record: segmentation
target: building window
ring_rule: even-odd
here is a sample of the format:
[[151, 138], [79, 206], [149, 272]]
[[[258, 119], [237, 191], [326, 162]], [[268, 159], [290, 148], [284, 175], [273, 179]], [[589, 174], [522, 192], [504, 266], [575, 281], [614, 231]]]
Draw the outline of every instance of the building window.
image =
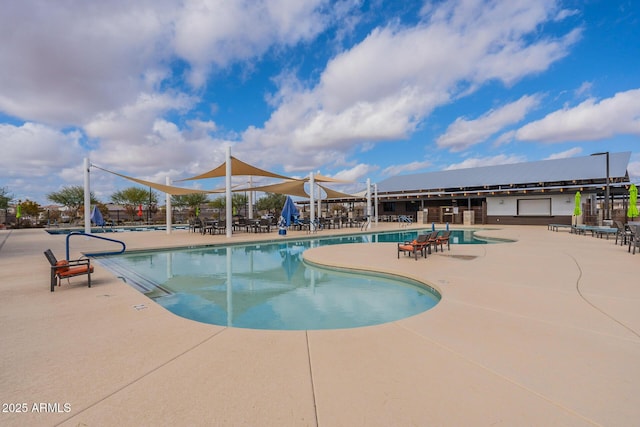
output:
[[383, 202], [382, 204], [383, 212], [395, 212], [396, 210], [395, 202]]

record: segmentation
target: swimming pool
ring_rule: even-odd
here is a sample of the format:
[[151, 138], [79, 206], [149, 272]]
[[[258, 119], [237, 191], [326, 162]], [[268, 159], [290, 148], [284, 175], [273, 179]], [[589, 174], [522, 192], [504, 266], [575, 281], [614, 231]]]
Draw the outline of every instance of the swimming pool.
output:
[[[364, 234], [257, 243], [131, 252], [115, 256], [95, 257], [96, 261], [153, 300], [175, 314], [192, 320], [218, 325], [257, 329], [300, 330], [351, 328], [385, 323], [418, 314], [435, 306], [440, 299], [440, 293], [424, 284], [388, 276], [323, 268], [303, 262], [302, 253], [308, 248], [332, 244], [403, 241], [415, 238], [419, 231]], [[461, 230], [453, 232], [458, 243], [486, 243]]]

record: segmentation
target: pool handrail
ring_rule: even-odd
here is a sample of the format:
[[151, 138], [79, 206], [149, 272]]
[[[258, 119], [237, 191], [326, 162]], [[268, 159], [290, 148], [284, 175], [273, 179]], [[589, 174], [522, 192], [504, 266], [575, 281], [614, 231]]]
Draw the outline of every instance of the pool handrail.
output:
[[76, 235], [88, 237], [119, 243], [123, 248], [119, 251], [97, 252], [91, 253], [85, 253], [84, 256], [91, 256], [114, 255], [124, 253], [126, 249], [125, 243], [119, 240], [104, 237], [84, 232], [75, 231], [70, 233], [66, 237], [66, 259], [69, 259], [69, 241], [71, 237]]

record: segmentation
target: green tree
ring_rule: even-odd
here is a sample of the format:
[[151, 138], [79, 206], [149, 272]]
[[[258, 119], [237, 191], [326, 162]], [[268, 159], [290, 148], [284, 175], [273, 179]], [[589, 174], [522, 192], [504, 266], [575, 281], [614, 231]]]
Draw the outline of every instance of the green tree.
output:
[[10, 194], [8, 188], [4, 187], [0, 187], [0, 209], [8, 209], [8, 207], [9, 203], [13, 200], [14, 196]]
[[234, 214], [241, 214], [239, 213], [243, 211], [243, 208], [246, 212], [246, 209], [248, 198], [246, 195], [239, 193], [234, 193], [232, 196], [232, 205]]
[[140, 205], [146, 206], [150, 213], [155, 212], [157, 208], [158, 197], [156, 192], [138, 187], [129, 187], [111, 194], [111, 199], [114, 204], [125, 206], [125, 212], [130, 215], [132, 220], [134, 219]]
[[222, 196], [222, 197], [215, 198], [215, 199], [209, 202], [209, 206], [210, 206], [218, 211], [218, 218], [219, 220], [221, 216], [221, 212], [224, 211], [226, 204], [226, 197]]
[[[77, 215], [79, 208], [84, 205], [84, 186], [68, 186], [57, 192], [50, 193], [47, 195], [47, 199], [55, 203], [57, 203], [68, 208], [75, 219]], [[90, 204], [97, 204], [98, 201], [93, 192], [90, 192]]]
[[281, 194], [267, 193], [265, 196], [257, 200], [256, 207], [258, 211], [268, 211], [272, 213], [279, 213], [284, 205], [286, 199], [286, 195]]
[[42, 209], [38, 203], [28, 200], [26, 200], [21, 203], [22, 214], [26, 216], [29, 216], [37, 218]]
[[[243, 194], [238, 193], [234, 193], [232, 196], [232, 203], [233, 215], [239, 214], [244, 207], [245, 207], [247, 203], [248, 197]], [[220, 218], [220, 212], [225, 211], [226, 203], [226, 196], [221, 196], [209, 202], [209, 206], [213, 208], [218, 210], [219, 216]]]
[[4, 187], [0, 187], [0, 209], [4, 210], [4, 213], [3, 220], [6, 225], [7, 218], [6, 220], [8, 209], [9, 203], [12, 201], [14, 196], [10, 194], [8, 188]]
[[171, 199], [172, 206], [179, 208], [189, 207], [195, 213], [196, 207], [209, 202], [208, 195], [204, 193], [193, 193], [191, 194], [175, 196], [172, 196]]

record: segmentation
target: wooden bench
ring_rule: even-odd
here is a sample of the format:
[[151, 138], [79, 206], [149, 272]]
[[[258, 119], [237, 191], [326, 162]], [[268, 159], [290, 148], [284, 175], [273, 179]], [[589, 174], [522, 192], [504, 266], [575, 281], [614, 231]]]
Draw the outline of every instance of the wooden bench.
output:
[[62, 260], [58, 261], [53, 253], [49, 248], [43, 253], [51, 265], [51, 273], [50, 280], [51, 292], [54, 292], [56, 284], [60, 285], [63, 278], [70, 278], [75, 276], [86, 275], [88, 276], [88, 287], [91, 287], [91, 274], [93, 271], [93, 266], [90, 265], [90, 261], [89, 258], [73, 260]]

